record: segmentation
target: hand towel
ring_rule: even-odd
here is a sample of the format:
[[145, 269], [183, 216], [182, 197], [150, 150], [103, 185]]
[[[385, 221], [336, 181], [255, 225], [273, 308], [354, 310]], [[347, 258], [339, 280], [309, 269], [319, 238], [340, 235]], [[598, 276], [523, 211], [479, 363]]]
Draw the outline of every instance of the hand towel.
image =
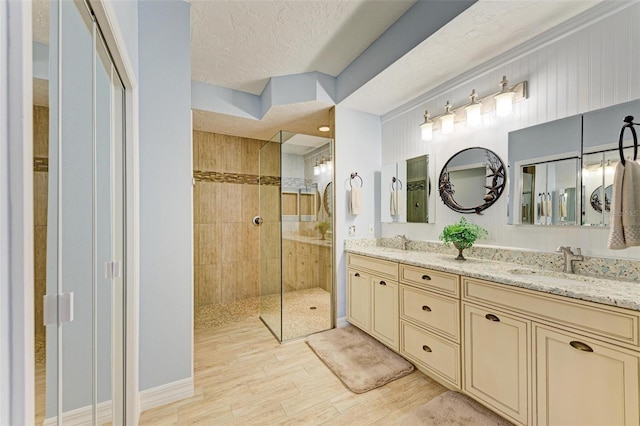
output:
[[551, 199], [551, 196], [546, 197], [548, 198], [546, 202], [546, 214], [550, 219], [553, 215], [553, 207]]
[[559, 209], [560, 215], [560, 217], [565, 218], [567, 215], [567, 203], [566, 196], [562, 196], [560, 199]]
[[391, 191], [390, 208], [390, 214], [393, 216], [398, 216], [403, 214], [403, 210], [402, 193], [397, 191]]
[[362, 189], [359, 187], [352, 187], [350, 195], [350, 211], [352, 215], [358, 215], [362, 213]]
[[620, 161], [615, 168], [614, 181], [612, 188], [612, 198], [610, 214], [610, 230], [608, 242], [608, 248], [613, 249], [622, 249], [634, 246], [640, 246], [640, 165], [636, 161], [628, 160], [624, 166]]

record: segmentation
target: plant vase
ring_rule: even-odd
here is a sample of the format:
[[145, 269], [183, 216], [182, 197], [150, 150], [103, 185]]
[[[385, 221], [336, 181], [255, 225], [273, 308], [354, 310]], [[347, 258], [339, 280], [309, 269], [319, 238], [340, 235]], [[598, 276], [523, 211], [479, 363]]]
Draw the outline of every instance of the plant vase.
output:
[[466, 259], [463, 255], [463, 251], [465, 247], [459, 243], [455, 242], [453, 244], [458, 250], [458, 256], [456, 257], [456, 261], [457, 260], [465, 261]]

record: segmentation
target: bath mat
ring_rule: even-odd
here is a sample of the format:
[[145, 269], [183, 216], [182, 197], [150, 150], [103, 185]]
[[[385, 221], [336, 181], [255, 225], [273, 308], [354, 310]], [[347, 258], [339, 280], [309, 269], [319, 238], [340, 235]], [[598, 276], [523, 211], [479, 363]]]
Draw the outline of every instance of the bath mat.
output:
[[512, 426], [513, 424], [494, 413], [470, 398], [457, 392], [451, 391], [447, 391], [423, 405], [413, 412], [408, 414], [400, 419], [399, 424], [407, 426], [455, 425], [458, 426]]
[[345, 385], [354, 393], [363, 393], [381, 386], [411, 373], [414, 369], [413, 365], [370, 336], [353, 326], [349, 326], [342, 328], [337, 328], [309, 336], [306, 342], [316, 354]]

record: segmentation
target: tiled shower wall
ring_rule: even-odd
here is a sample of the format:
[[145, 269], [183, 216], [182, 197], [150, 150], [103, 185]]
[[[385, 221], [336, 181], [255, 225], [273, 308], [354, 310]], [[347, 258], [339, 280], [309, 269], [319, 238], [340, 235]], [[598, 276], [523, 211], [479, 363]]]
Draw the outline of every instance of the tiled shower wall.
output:
[[33, 106], [33, 126], [34, 186], [34, 280], [35, 287], [34, 296], [35, 319], [34, 330], [36, 334], [46, 332], [43, 323], [43, 297], [46, 291], [46, 256], [47, 234], [48, 164], [49, 108], [41, 106]]
[[194, 193], [194, 303], [195, 307], [214, 304], [225, 304], [244, 299], [258, 296], [259, 260], [259, 229], [252, 224], [252, 218], [259, 213], [258, 175], [259, 171], [259, 151], [264, 141], [199, 131], [193, 131], [193, 165], [195, 182]]

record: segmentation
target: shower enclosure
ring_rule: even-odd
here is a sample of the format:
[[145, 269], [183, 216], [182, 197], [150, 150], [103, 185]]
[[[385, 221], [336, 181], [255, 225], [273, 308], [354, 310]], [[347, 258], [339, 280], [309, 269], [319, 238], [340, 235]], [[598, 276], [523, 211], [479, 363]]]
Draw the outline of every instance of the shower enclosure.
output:
[[259, 156], [260, 177], [259, 196], [260, 214], [256, 221], [260, 226], [260, 318], [280, 342], [297, 338], [334, 327], [332, 206], [333, 164], [333, 139], [280, 131], [261, 148]]

